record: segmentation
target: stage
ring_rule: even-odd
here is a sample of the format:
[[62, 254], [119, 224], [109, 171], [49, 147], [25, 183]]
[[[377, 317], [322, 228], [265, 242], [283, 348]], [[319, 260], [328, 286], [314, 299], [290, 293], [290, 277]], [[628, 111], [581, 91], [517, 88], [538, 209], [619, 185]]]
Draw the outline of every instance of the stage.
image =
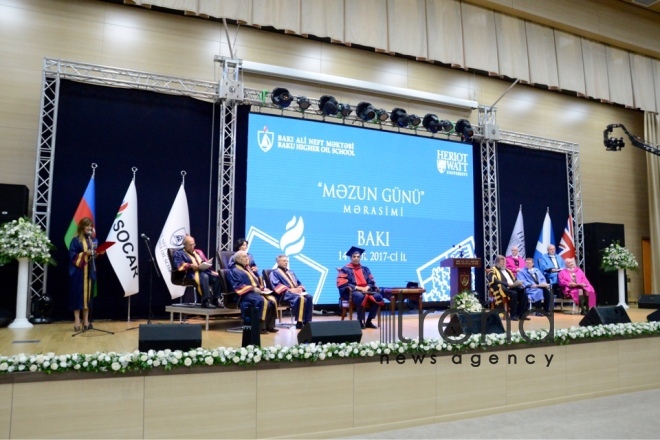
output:
[[[414, 360], [414, 353], [387, 362], [379, 358], [337, 358], [316, 362], [265, 362], [252, 366], [182, 366], [171, 371], [160, 368], [122, 373], [14, 373], [0, 376], [0, 438], [336, 438], [449, 421], [660, 387], [660, 337], [644, 337], [601, 339], [594, 343], [579, 341], [565, 345], [537, 345], [517, 344], [464, 354], [445, 352], [419, 363]], [[63, 353], [130, 352], [138, 348], [139, 322], [97, 321], [95, 327], [115, 334], [91, 331], [73, 337], [73, 322], [36, 325], [26, 330], [0, 329], [0, 345], [3, 355], [48, 352]], [[241, 334], [225, 331], [240, 324], [237, 318], [211, 320], [209, 331], [202, 331], [204, 348], [240, 347]], [[295, 345], [298, 330], [281, 328], [277, 334], [262, 335], [262, 345]], [[428, 314], [424, 324], [425, 337], [437, 339], [440, 313]], [[413, 338], [417, 330], [417, 314], [409, 313], [402, 318], [403, 337]], [[577, 325], [582, 316], [555, 313], [555, 326], [559, 329]], [[643, 322], [652, 310], [631, 308], [627, 312], [633, 322]], [[548, 327], [547, 318], [534, 317], [525, 322], [525, 330]], [[380, 330], [364, 330], [362, 342], [379, 341]], [[205, 318], [188, 319], [187, 324], [203, 326]], [[339, 320], [338, 316], [315, 316], [316, 321]], [[70, 422], [76, 419], [85, 420], [84, 424]], [[39, 423], [34, 423], [34, 414], [39, 414]], [[299, 416], [292, 423], [291, 414]]]
[[[63, 321], [47, 324], [36, 324], [30, 329], [0, 329], [0, 354], [6, 355], [46, 353], [51, 352], [59, 354], [74, 353], [115, 352], [132, 352], [138, 348], [139, 324], [146, 324], [147, 320], [128, 321], [106, 321], [100, 320], [93, 323], [96, 329], [112, 332], [112, 334], [96, 331], [90, 331], [73, 336], [73, 321]], [[205, 317], [188, 315], [181, 321], [175, 313], [174, 323], [202, 326], [202, 346], [206, 348], [229, 347], [241, 347], [242, 334], [229, 332], [226, 329], [242, 325], [239, 317], [210, 317], [209, 330], [204, 331]], [[297, 344], [298, 331], [293, 325], [289, 328], [278, 327], [279, 332], [261, 335], [262, 346], [292, 346]], [[418, 338], [418, 312], [408, 311], [403, 316], [402, 322], [403, 336], [407, 338]], [[555, 329], [569, 328], [578, 325], [583, 316], [558, 312], [554, 314]], [[442, 310], [428, 315], [424, 321], [424, 338], [439, 338], [438, 323]], [[525, 321], [524, 327], [526, 331], [545, 328], [549, 328], [549, 320], [544, 317], [531, 316], [529, 321]], [[655, 310], [642, 309], [632, 306], [626, 311], [632, 322], [646, 322], [646, 316]], [[380, 331], [376, 329], [365, 329], [362, 333], [362, 342], [380, 341]], [[314, 321], [329, 321], [340, 320], [340, 316], [334, 315], [314, 316]], [[152, 324], [158, 323], [169, 324], [169, 319], [152, 320]], [[290, 324], [290, 317], [284, 315], [282, 324]], [[518, 331], [518, 322], [512, 322], [512, 332]], [[570, 308], [565, 310], [570, 313]]]

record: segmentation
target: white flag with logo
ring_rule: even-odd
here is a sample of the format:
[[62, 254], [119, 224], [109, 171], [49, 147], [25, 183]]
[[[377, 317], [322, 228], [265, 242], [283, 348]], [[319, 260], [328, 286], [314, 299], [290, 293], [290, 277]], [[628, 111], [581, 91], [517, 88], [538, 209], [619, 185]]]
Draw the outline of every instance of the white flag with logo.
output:
[[517, 246], [519, 250], [519, 256], [524, 259], [526, 255], [525, 252], [525, 242], [523, 220], [522, 212], [522, 208], [520, 208], [517, 219], [515, 223], [505, 255], [511, 255], [511, 250], [513, 246]]
[[183, 239], [189, 234], [190, 228], [188, 205], [183, 183], [179, 189], [160, 236], [156, 245], [156, 260], [161, 273], [170, 293], [172, 299], [178, 298], [184, 295], [185, 291], [185, 287], [172, 284], [170, 276], [172, 269], [168, 255], [168, 248], [175, 248], [179, 249], [183, 247]]
[[125, 298], [139, 292], [138, 246], [138, 216], [137, 195], [136, 191], [135, 180], [133, 179], [130, 184], [126, 194], [120, 206], [106, 241], [115, 243], [106, 252], [111, 265], [117, 276], [125, 292]]
[[547, 253], [547, 248], [549, 244], [555, 245], [554, 233], [552, 229], [551, 219], [548, 211], [546, 214], [536, 247], [534, 255], [534, 260], [536, 265], [540, 257]]

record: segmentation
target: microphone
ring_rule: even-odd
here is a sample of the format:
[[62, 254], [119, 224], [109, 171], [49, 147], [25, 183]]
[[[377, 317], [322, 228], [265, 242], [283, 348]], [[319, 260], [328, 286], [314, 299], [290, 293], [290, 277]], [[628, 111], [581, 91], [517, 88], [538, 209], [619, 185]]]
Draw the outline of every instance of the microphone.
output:
[[141, 238], [147, 241], [150, 241], [149, 237], [147, 236], [143, 233], [141, 234]]

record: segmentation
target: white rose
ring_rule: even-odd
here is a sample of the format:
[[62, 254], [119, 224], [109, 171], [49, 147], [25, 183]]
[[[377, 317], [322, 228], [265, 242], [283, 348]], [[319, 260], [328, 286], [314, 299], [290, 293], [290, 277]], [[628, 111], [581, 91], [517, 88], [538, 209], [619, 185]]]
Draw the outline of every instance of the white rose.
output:
[[190, 366], [192, 365], [192, 361], [191, 358], [186, 358], [184, 361], [184, 365], [189, 367]]
[[120, 363], [118, 362], [113, 362], [111, 365], [112, 370], [114, 371], [118, 371], [121, 367]]

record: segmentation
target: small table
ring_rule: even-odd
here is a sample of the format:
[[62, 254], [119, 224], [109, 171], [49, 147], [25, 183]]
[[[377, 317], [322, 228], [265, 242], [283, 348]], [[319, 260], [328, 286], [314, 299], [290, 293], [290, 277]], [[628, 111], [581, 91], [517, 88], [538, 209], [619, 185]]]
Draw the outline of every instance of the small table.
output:
[[380, 336], [381, 342], [394, 342], [396, 322], [396, 316], [395, 312], [396, 308], [396, 304], [400, 294], [402, 298], [402, 302], [405, 298], [418, 300], [418, 309], [420, 316], [423, 312], [422, 301], [422, 295], [427, 291], [422, 288], [414, 288], [392, 287], [390, 288], [382, 288], [381, 292], [385, 294], [391, 294], [390, 301], [390, 311], [389, 316], [384, 317], [380, 330]]
[[170, 312], [170, 323], [173, 323], [173, 316], [175, 312], [182, 315], [201, 315], [205, 316], [205, 330], [209, 331], [209, 317], [212, 316], [224, 315], [228, 316], [235, 315], [240, 315], [241, 313], [240, 309], [222, 308], [203, 308], [199, 306], [192, 307], [188, 306], [171, 305], [165, 307], [166, 312]]

